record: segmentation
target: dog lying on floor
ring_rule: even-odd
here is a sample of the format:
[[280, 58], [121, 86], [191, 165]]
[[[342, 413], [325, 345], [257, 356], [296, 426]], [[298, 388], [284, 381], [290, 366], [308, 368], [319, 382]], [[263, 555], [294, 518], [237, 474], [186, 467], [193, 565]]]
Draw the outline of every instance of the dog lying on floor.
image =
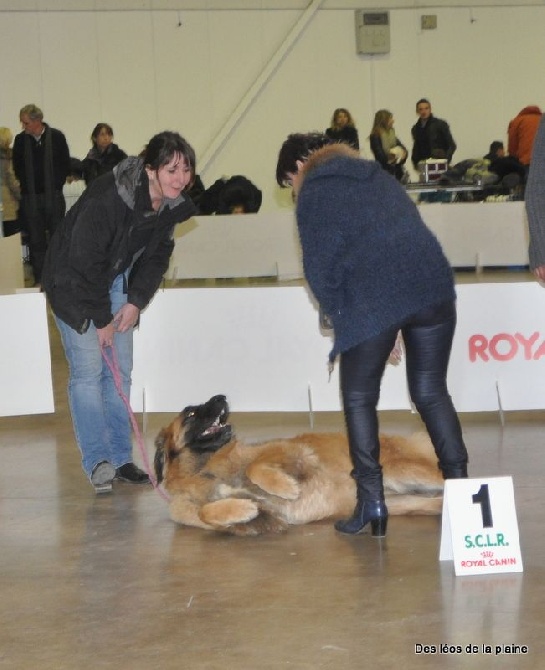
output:
[[[234, 439], [232, 428], [228, 423], [229, 409], [225, 396], [217, 395], [200, 405], [186, 407], [156, 438], [154, 466], [157, 479], [171, 496], [170, 514], [175, 523], [226, 532], [241, 536], [284, 531], [289, 525], [304, 524], [326, 518], [348, 516], [352, 513], [356, 500], [355, 482], [350, 476], [351, 466], [346, 435], [338, 433], [308, 433], [285, 439], [277, 439], [257, 444], [248, 444]], [[408, 438], [396, 435], [381, 435], [381, 452], [386, 500], [391, 515], [436, 514], [441, 512], [443, 481], [429, 437], [422, 432]]]

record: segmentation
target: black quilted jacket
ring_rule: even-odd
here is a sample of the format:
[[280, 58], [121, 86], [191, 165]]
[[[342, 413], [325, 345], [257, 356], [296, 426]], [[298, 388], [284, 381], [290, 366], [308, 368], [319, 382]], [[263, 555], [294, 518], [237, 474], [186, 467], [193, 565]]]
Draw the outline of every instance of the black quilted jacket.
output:
[[160, 284], [174, 246], [173, 231], [175, 224], [187, 219], [197, 211], [190, 199], [182, 195], [176, 200], [168, 200], [159, 212], [152, 211], [149, 193], [149, 182], [141, 159], [130, 157], [123, 161], [111, 172], [96, 179], [69, 211], [55, 233], [48, 248], [42, 279], [42, 286], [57, 317], [79, 332], [86, 332], [91, 320], [97, 328], [104, 328], [112, 319], [109, 291], [115, 277], [133, 265], [127, 289], [129, 302], [142, 310], [147, 306]]

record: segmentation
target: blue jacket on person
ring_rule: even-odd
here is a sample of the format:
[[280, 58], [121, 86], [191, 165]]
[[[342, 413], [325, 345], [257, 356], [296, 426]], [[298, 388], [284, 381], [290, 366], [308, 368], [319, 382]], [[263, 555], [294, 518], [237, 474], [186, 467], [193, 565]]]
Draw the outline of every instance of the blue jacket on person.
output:
[[399, 183], [376, 162], [345, 155], [338, 145], [329, 145], [312, 153], [301, 169], [302, 180], [297, 200], [296, 215], [303, 255], [304, 272], [310, 287], [321, 307], [333, 322], [335, 341], [329, 359], [401, 323], [410, 316], [428, 307], [455, 299], [453, 271], [437, 239], [424, 223], [416, 206]]

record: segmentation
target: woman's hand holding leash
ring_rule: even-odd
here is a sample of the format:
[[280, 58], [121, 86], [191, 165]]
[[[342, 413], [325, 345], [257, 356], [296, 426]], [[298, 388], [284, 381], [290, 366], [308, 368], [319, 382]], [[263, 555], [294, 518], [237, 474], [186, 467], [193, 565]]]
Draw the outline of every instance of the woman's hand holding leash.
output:
[[97, 330], [97, 334], [99, 342], [101, 348], [108, 347], [112, 347], [113, 343], [115, 328], [113, 320], [105, 327]]
[[131, 304], [127, 303], [116, 313], [113, 320], [106, 327], [96, 330], [101, 348], [113, 346], [115, 332], [123, 333], [135, 326], [138, 320], [140, 311], [137, 307]]

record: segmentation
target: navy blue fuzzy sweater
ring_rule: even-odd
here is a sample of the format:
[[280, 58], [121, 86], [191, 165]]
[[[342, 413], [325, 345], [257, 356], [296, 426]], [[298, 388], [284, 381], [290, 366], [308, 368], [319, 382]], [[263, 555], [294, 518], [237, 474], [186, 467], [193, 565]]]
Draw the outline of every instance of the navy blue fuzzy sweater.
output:
[[408, 317], [427, 307], [455, 299], [453, 273], [438, 241], [422, 220], [416, 206], [410, 199], [401, 185], [376, 162], [344, 156], [331, 158], [320, 165], [319, 153], [332, 150], [327, 147], [314, 153], [303, 169], [304, 179], [298, 196], [296, 214], [303, 255], [305, 276], [322, 309], [333, 321], [335, 337], [331, 358], [395, 326], [399, 326]]

